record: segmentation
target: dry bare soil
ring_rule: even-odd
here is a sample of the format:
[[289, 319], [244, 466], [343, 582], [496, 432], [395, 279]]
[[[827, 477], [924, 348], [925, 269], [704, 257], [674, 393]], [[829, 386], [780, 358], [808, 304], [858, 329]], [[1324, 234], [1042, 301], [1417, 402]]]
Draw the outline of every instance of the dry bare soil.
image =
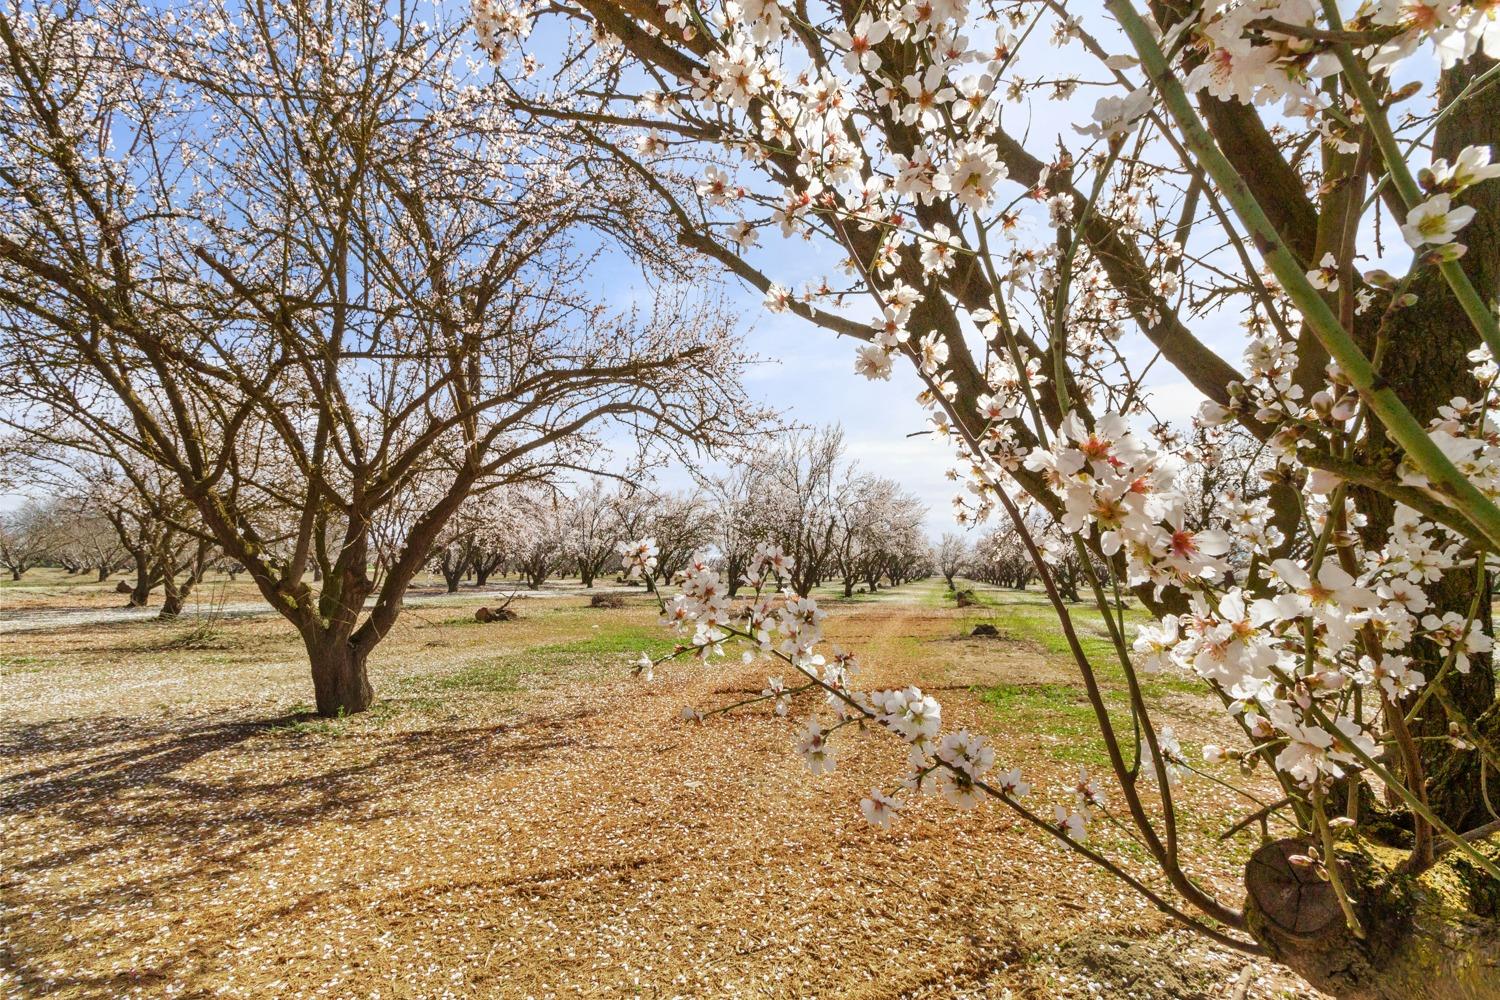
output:
[[[411, 607], [374, 662], [375, 710], [343, 721], [308, 716], [310, 685], [300, 650], [285, 624], [266, 615], [46, 628], [0, 633], [0, 989], [9, 997], [1069, 997], [1150, 998], [1313, 997], [1278, 969], [1183, 935], [1131, 894], [992, 805], [967, 814], [930, 801], [888, 833], [866, 827], [856, 805], [870, 787], [899, 777], [902, 753], [882, 733], [850, 734], [835, 775], [812, 778], [793, 755], [794, 723], [757, 706], [695, 726], [677, 720], [680, 706], [712, 707], [761, 689], [765, 666], [678, 664], [647, 685], [629, 679], [628, 663], [643, 649], [662, 651], [672, 642], [643, 597], [600, 611], [575, 594], [520, 602], [521, 621], [478, 626], [468, 605]], [[1038, 598], [980, 590], [987, 607], [957, 610], [936, 581], [831, 606], [830, 636], [866, 658], [865, 686], [915, 682], [939, 692], [948, 721], [994, 734], [1002, 763], [1024, 766], [1038, 802], [1062, 800], [1081, 766], [1097, 771], [1103, 757]], [[1196, 876], [1231, 898], [1249, 834], [1218, 846], [1216, 836], [1248, 808], [1245, 801], [1201, 778], [1183, 788], [1194, 817], [1186, 831]], [[1185, 683], [1163, 680], [1152, 695], [1191, 752], [1215, 734], [1212, 711]], [[4, 588], [0, 607], [108, 606], [97, 594]], [[1143, 870], [1132, 845], [1102, 829], [1096, 841]], [[996, 622], [1002, 639], [967, 639], [976, 621]], [[810, 693], [794, 706], [793, 719], [816, 707]]]

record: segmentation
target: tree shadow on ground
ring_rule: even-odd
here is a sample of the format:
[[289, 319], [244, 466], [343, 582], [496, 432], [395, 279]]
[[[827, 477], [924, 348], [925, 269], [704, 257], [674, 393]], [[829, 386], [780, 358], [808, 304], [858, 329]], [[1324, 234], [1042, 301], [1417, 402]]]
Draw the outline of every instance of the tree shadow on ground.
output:
[[[58, 940], [60, 924], [108, 910], [151, 909], [188, 886], [212, 887], [239, 873], [253, 873], [284, 841], [309, 824], [333, 822], [358, 831], [398, 815], [400, 792], [421, 782], [462, 780], [463, 774], [521, 765], [574, 743], [567, 724], [583, 714], [528, 718], [523, 724], [392, 732], [370, 729], [330, 733], [306, 728], [321, 721], [307, 712], [250, 721], [220, 713], [176, 720], [111, 718], [0, 725], [0, 813], [8, 833], [0, 850], [0, 940], [10, 941], [0, 960], [22, 991], [46, 991], [56, 952], [108, 948], [110, 933], [97, 923], [66, 923], [67, 945]], [[69, 978], [69, 985], [90, 995], [111, 995], [173, 974], [171, 965], [98, 980], [86, 975]], [[174, 963], [194, 965], [206, 956], [178, 955]]]

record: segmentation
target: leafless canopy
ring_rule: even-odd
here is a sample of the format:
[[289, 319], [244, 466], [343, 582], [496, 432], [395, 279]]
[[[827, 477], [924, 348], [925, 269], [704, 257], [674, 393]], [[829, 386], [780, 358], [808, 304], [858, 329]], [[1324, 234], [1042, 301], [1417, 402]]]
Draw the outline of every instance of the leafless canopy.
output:
[[[656, 274], [674, 277], [675, 251], [636, 204], [636, 185], [567, 146], [521, 131], [492, 94], [467, 78], [465, 26], [415, 3], [252, 4], [207, 1], [169, 7], [7, 4], [0, 18], [6, 80], [0, 93], [0, 198], [7, 221], [0, 230], [0, 374], [15, 402], [5, 415], [12, 427], [43, 427], [165, 471], [224, 554], [245, 567], [267, 600], [298, 627], [312, 658], [320, 712], [359, 711], [371, 700], [363, 661], [395, 620], [406, 587], [449, 517], [478, 482], [531, 480], [596, 461], [603, 422], [685, 443], [711, 441], [743, 417], [729, 323], [712, 308], [670, 293], [643, 310], [607, 310], [585, 289], [605, 244], [623, 245]], [[397, 507], [407, 527], [400, 547], [372, 566], [372, 526]], [[305, 579], [315, 564], [323, 583], [316, 594]]]

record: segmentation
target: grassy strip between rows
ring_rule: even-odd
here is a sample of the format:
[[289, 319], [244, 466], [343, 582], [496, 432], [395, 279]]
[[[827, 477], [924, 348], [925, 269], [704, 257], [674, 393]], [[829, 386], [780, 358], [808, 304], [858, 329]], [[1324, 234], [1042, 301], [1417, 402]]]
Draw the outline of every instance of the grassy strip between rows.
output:
[[[1056, 761], [1098, 769], [1109, 766], [1093, 712], [1076, 669], [1054, 608], [1043, 594], [1033, 591], [1010, 591], [959, 580], [958, 590], [972, 590], [972, 614], [960, 619], [960, 627], [966, 635], [979, 623], [992, 624], [1002, 640], [1037, 645], [1069, 679], [1055, 682], [998, 683], [979, 689], [980, 696], [1006, 730], [1035, 733], [1049, 744], [1048, 753]], [[1131, 731], [1124, 673], [1118, 662], [1102, 614], [1086, 602], [1069, 607], [1080, 644], [1094, 667], [1119, 732]], [[1139, 677], [1147, 700], [1183, 693], [1202, 694], [1204, 689], [1191, 678], [1160, 674]], [[1140, 607], [1129, 606], [1123, 611], [1127, 643], [1133, 636], [1135, 627], [1151, 619]], [[923, 598], [934, 606], [953, 606], [956, 593], [937, 587]]]

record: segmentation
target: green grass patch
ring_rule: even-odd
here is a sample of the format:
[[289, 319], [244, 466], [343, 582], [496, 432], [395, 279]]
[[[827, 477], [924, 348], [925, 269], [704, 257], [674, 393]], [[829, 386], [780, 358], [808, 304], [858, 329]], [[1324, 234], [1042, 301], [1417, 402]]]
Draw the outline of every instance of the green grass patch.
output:
[[41, 672], [50, 662], [48, 658], [31, 656], [0, 656], [0, 675], [6, 675]]
[[544, 687], [565, 680], [590, 675], [605, 667], [625, 668], [628, 660], [644, 650], [656, 654], [665, 650], [669, 634], [663, 627], [626, 626], [599, 630], [583, 638], [571, 641], [543, 644], [509, 652], [479, 662], [439, 679], [436, 684], [439, 689], [508, 693], [532, 687]]
[[[980, 697], [996, 714], [1000, 724], [1013, 731], [1038, 733], [1053, 743], [1048, 752], [1054, 760], [1097, 768], [1108, 767], [1108, 758], [1071, 649], [1051, 602], [1042, 593], [1004, 590], [962, 581], [960, 587], [973, 586], [981, 605], [959, 623], [964, 635], [981, 622], [995, 625], [1003, 640], [1027, 642], [1039, 648], [1074, 680], [1057, 683], [1000, 684], [983, 690]], [[1079, 643], [1090, 662], [1118, 732], [1126, 735], [1131, 731], [1126, 678], [1105, 620], [1097, 608], [1082, 602], [1068, 608]], [[1171, 674], [1137, 674], [1147, 704], [1173, 693], [1203, 694], [1205, 688], [1193, 678]], [[1124, 637], [1128, 647], [1137, 626], [1151, 620], [1149, 613], [1136, 605], [1123, 610]], [[943, 594], [951, 602], [952, 592]]]
[[[993, 624], [1005, 639], [1026, 641], [1041, 647], [1048, 655], [1073, 666], [1072, 652], [1055, 610], [1045, 595], [1033, 591], [1019, 592], [981, 586], [975, 586], [975, 593], [983, 605], [976, 615], [961, 622], [965, 634], [981, 622]], [[1105, 690], [1124, 692], [1125, 678], [1104, 616], [1090, 603], [1078, 603], [1067, 608], [1080, 644]], [[1191, 678], [1167, 674], [1138, 674], [1143, 692], [1148, 698], [1169, 693], [1201, 693], [1205, 688]], [[1137, 606], [1127, 606], [1123, 612], [1124, 638], [1128, 649], [1138, 626], [1152, 620], [1148, 612]]]
[[1108, 768], [1109, 760], [1099, 736], [1095, 715], [1081, 687], [1055, 683], [1033, 683], [1029, 684], [1001, 684], [982, 690], [981, 699], [994, 713], [1001, 728], [1018, 732], [1031, 733], [1055, 742], [1047, 752], [1056, 761], [1096, 768]]

